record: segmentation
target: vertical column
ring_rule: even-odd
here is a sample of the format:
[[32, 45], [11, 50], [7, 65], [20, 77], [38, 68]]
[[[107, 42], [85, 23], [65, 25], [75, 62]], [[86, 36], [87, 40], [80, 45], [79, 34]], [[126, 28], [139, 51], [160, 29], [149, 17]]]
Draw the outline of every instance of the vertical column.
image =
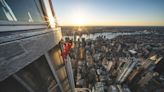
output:
[[62, 89], [61, 83], [54, 68], [52, 65], [52, 63], [49, 55], [47, 51], [45, 54], [44, 54], [47, 60], [48, 64], [49, 65], [53, 75], [55, 78], [59, 87], [62, 92], [64, 92], [63, 87]]
[[65, 58], [66, 63], [66, 67], [67, 75], [68, 76], [71, 87], [72, 91], [74, 92], [75, 87], [73, 74], [72, 67], [72, 65], [70, 61], [70, 57], [68, 55], [66, 60]]

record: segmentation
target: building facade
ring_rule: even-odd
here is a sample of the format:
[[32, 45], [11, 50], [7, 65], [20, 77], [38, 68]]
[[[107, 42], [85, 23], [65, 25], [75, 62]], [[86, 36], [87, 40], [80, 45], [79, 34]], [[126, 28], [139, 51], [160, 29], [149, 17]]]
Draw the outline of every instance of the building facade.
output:
[[53, 10], [53, 5], [51, 0], [0, 0], [0, 92], [74, 92], [74, 82], [72, 82], [73, 77], [70, 73], [72, 69], [69, 65], [65, 63], [67, 59], [63, 59], [61, 55], [62, 51], [60, 44], [62, 37], [61, 31], [57, 24], [54, 11]]

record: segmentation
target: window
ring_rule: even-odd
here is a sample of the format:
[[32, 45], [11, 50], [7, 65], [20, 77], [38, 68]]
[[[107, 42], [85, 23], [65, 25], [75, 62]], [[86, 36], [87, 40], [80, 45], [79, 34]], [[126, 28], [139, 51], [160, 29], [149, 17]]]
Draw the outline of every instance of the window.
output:
[[0, 92], [30, 92], [28, 91], [27, 91], [25, 87], [21, 85], [18, 81], [11, 76], [11, 77], [8, 78], [1, 82], [0, 83]]
[[41, 8], [37, 5], [38, 1], [39, 0], [0, 0], [0, 21], [16, 21], [21, 22], [36, 23], [40, 23], [44, 21], [43, 19], [43, 15], [39, 8]]
[[52, 61], [53, 65], [55, 69], [59, 69], [60, 67], [64, 65], [63, 59], [61, 55], [61, 51], [59, 46], [55, 46], [50, 52], [50, 57]]
[[46, 61], [45, 57], [42, 56], [42, 57], [35, 61], [33, 63], [21, 70], [17, 73], [16, 74], [28, 84], [31, 88], [37, 92], [46, 92], [57, 84], [55, 79], [52, 74], [47, 62]]
[[57, 76], [58, 74], [59, 79], [61, 82], [64, 81], [65, 78], [66, 80], [67, 76], [66, 72], [65, 67], [60, 68], [57, 72]]
[[59, 86], [55, 87], [54, 87], [48, 90], [48, 92], [61, 92], [60, 88], [59, 87]]
[[70, 88], [67, 92], [72, 92]]
[[60, 48], [58, 51], [61, 62], [64, 63], [63, 58], [61, 55], [62, 54]]
[[65, 92], [67, 92], [70, 88], [70, 86], [67, 78], [62, 84], [64, 91]]

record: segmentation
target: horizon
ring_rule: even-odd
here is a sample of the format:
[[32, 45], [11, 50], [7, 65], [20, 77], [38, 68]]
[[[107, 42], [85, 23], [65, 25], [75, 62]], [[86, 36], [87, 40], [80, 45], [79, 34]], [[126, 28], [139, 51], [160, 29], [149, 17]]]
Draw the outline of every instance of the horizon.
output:
[[58, 22], [60, 26], [164, 26], [164, 17], [163, 19], [164, 13], [164, 1], [162, 0], [137, 0], [139, 1], [131, 0], [105, 0], [101, 1], [97, 0], [68, 0], [70, 1], [64, 0], [53, 0], [53, 4], [54, 8], [57, 18]]
[[164, 25], [159, 26], [161, 25], [157, 26], [152, 25], [146, 26], [148, 25], [144, 26], [146, 25], [133, 25], [135, 26], [131, 25], [133, 26], [125, 25], [119, 25], [121, 26], [115, 25], [85, 25], [81, 26], [75, 25], [58, 25], [61, 27], [164, 27]]

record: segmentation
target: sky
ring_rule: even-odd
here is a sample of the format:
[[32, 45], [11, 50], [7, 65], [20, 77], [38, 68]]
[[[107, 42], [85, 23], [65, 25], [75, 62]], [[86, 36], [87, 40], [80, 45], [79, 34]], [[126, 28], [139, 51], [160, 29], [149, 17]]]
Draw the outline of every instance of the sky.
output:
[[90, 26], [164, 26], [164, 0], [52, 0], [52, 1], [57, 18], [59, 25], [64, 26], [83, 26], [81, 25]]

